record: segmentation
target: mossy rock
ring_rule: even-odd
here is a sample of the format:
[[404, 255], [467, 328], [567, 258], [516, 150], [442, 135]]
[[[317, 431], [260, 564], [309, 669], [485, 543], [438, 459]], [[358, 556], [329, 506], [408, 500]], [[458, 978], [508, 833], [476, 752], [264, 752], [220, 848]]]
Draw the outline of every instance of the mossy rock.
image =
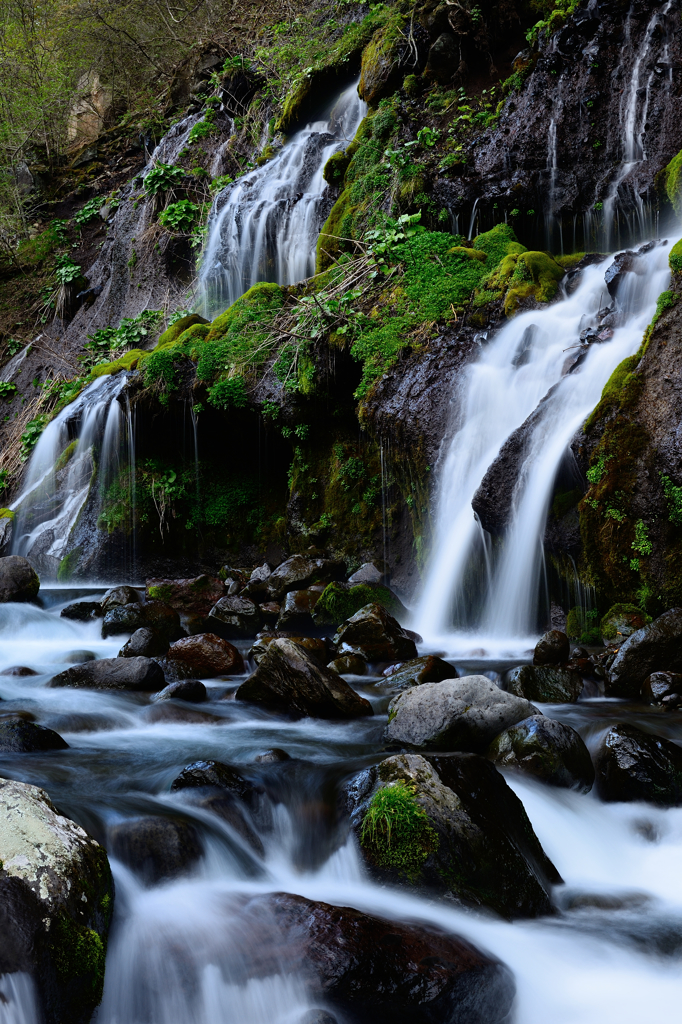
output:
[[682, 272], [682, 238], [672, 248], [669, 255], [669, 265], [672, 272], [676, 274]]
[[526, 248], [517, 239], [511, 226], [505, 223], [500, 223], [490, 230], [475, 237], [472, 244], [474, 249], [480, 250], [488, 254], [488, 266], [497, 266], [507, 255], [527, 252]]
[[636, 354], [626, 358], [616, 367], [603, 388], [601, 397], [599, 402], [587, 419], [583, 429], [587, 433], [609, 408], [615, 407], [622, 408], [632, 403], [636, 397], [638, 391], [637, 382], [633, 375], [640, 361], [640, 355]]
[[341, 187], [343, 184], [344, 177], [351, 160], [351, 155], [346, 151], [339, 151], [331, 156], [327, 161], [324, 167], [323, 172], [324, 180], [334, 187]]
[[279, 285], [271, 283], [259, 283], [254, 285], [211, 323], [209, 331], [204, 340], [209, 344], [224, 337], [233, 325], [243, 317], [247, 307], [268, 307], [274, 304], [281, 305], [284, 295], [283, 289]]
[[393, 93], [401, 84], [402, 74], [401, 68], [403, 55], [407, 42], [404, 31], [405, 19], [402, 15], [392, 12], [392, 16], [386, 25], [375, 34], [363, 51], [358, 91], [361, 97], [371, 106], [376, 104], [380, 99]]
[[83, 552], [82, 546], [77, 546], [61, 559], [57, 572], [57, 581], [61, 583], [69, 582], [73, 577], [78, 566], [78, 562]]
[[193, 343], [201, 343], [206, 340], [210, 332], [211, 326], [207, 321], [207, 323], [195, 324], [191, 326], [180, 335], [177, 340], [178, 347]]
[[58, 458], [55, 464], [55, 472], [59, 472], [61, 470], [68, 464], [73, 457], [78, 447], [78, 439], [75, 439], [67, 445]]
[[602, 636], [605, 640], [619, 642], [623, 640], [652, 621], [650, 616], [640, 608], [633, 604], [620, 603], [613, 605], [603, 617], [600, 624]]
[[210, 322], [197, 314], [191, 314], [178, 320], [164, 331], [159, 338], [156, 347], [157, 350], [174, 345], [187, 330], [196, 325], [208, 325]]
[[511, 316], [516, 312], [521, 301], [530, 297], [542, 302], [550, 301], [557, 293], [559, 281], [563, 278], [565, 271], [550, 254], [539, 251], [528, 251], [514, 256], [507, 257], [505, 262], [514, 260], [514, 268], [508, 280], [504, 304], [505, 315]]
[[[682, 149], [669, 163], [664, 170], [665, 189], [667, 197], [671, 204], [675, 212], [679, 217], [682, 212]], [[678, 242], [674, 249], [681, 244]]]
[[474, 259], [480, 262], [485, 263], [488, 257], [485, 251], [471, 247], [463, 246], [455, 246], [448, 251], [453, 254], [458, 254], [469, 259]]
[[313, 619], [317, 625], [329, 625], [338, 626], [368, 604], [379, 604], [398, 620], [405, 621], [408, 613], [406, 608], [395, 594], [387, 587], [380, 584], [371, 584], [363, 583], [352, 586], [341, 583], [333, 582], [328, 585], [320, 596], [313, 611]]
[[0, 520], [5, 519], [14, 520], [15, 516], [15, 512], [8, 508], [0, 508]]
[[131, 349], [116, 360], [96, 366], [90, 371], [88, 382], [92, 382], [93, 380], [105, 375], [111, 375], [123, 371], [131, 371], [137, 368], [151, 353], [147, 351], [139, 349]]

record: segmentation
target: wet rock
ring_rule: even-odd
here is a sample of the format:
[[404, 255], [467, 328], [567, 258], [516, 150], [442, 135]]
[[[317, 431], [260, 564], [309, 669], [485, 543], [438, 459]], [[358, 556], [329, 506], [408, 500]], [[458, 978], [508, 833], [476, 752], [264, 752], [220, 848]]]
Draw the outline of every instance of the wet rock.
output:
[[600, 624], [601, 634], [605, 641], [620, 643], [635, 632], [648, 624], [651, 620], [649, 616], [635, 605], [627, 604], [615, 604], [603, 617]]
[[49, 1024], [87, 1024], [102, 997], [106, 940], [113, 907], [114, 887], [105, 850], [77, 824], [58, 813], [44, 790], [23, 783], [0, 779], [0, 917], [0, 975], [23, 971], [35, 977], [42, 1006], [41, 1018]]
[[583, 681], [579, 673], [565, 667], [547, 665], [543, 666], [525, 665], [511, 670], [505, 674], [504, 683], [508, 692], [530, 700], [549, 703], [571, 703], [577, 701], [583, 689]]
[[682, 694], [682, 674], [669, 672], [655, 672], [648, 676], [642, 685], [641, 695], [643, 700], [652, 704], [662, 704], [665, 698], [677, 694]]
[[291, 760], [290, 756], [287, 752], [280, 748], [272, 748], [262, 752], [254, 757], [254, 763], [261, 764], [281, 763]]
[[249, 899], [242, 912], [242, 934], [258, 936], [257, 956], [249, 957], [263, 977], [284, 969], [303, 974], [314, 997], [357, 1024], [499, 1024], [508, 1019], [515, 989], [511, 972], [502, 964], [458, 937], [416, 925], [383, 920], [347, 907], [333, 906], [288, 893], [270, 893]]
[[93, 601], [80, 601], [71, 604], [62, 609], [60, 616], [74, 621], [79, 621], [83, 622], [90, 621], [103, 615], [101, 602]]
[[238, 770], [233, 767], [218, 761], [198, 761], [186, 766], [171, 784], [171, 791], [209, 787], [227, 791], [238, 797], [248, 805], [252, 806], [264, 791], [262, 787], [250, 780]]
[[235, 595], [221, 598], [210, 610], [207, 620], [207, 626], [218, 635], [226, 639], [244, 638], [254, 636], [261, 627], [261, 619], [258, 607], [250, 598]]
[[84, 688], [100, 690], [128, 690], [146, 692], [153, 692], [162, 688], [165, 682], [163, 672], [156, 662], [143, 656], [130, 658], [114, 658], [102, 659], [77, 665], [53, 677], [47, 685], [51, 687], [61, 687]]
[[110, 636], [132, 633], [141, 628], [146, 627], [154, 629], [170, 643], [185, 635], [181, 625], [178, 613], [174, 610], [158, 601], [153, 601], [143, 605], [137, 601], [126, 605], [115, 605], [105, 612], [102, 624], [102, 635], [105, 639]]
[[550, 630], [541, 637], [534, 650], [533, 664], [537, 666], [556, 665], [567, 662], [569, 657], [570, 645], [568, 635], [558, 630]]
[[317, 663], [306, 650], [289, 639], [277, 639], [272, 642], [259, 662], [256, 671], [237, 689], [236, 698], [276, 709], [306, 716], [336, 719], [369, 715], [373, 713], [370, 703], [355, 692], [340, 676]]
[[11, 555], [4, 557], [0, 557], [0, 603], [33, 601], [38, 595], [40, 584], [39, 577], [27, 559], [21, 556]]
[[219, 676], [237, 674], [244, 671], [243, 659], [239, 651], [225, 640], [212, 633], [205, 633], [181, 639], [171, 645], [164, 659], [159, 660], [166, 676], [170, 680], [185, 679], [197, 677], [212, 678]]
[[96, 660], [96, 655], [94, 652], [86, 650], [74, 650], [64, 654], [62, 660], [68, 664], [81, 664], [85, 662]]
[[397, 664], [386, 669], [383, 675], [385, 680], [384, 689], [389, 688], [393, 691], [397, 692], [429, 682], [436, 683], [446, 680], [458, 678], [458, 673], [453, 666], [434, 655], [428, 655]]
[[258, 605], [259, 610], [262, 622], [266, 625], [274, 627], [276, 624], [281, 611], [281, 606], [279, 602], [273, 601], [267, 601]]
[[104, 731], [116, 728], [119, 722], [116, 717], [102, 714], [78, 713], [68, 713], [52, 715], [45, 722], [45, 726], [59, 733], [67, 732], [71, 733]]
[[208, 793], [199, 790], [192, 796], [191, 805], [217, 816], [244, 840], [258, 856], [264, 856], [264, 849], [262, 841], [250, 822], [248, 813], [244, 809], [239, 800], [229, 793], [214, 791]]
[[682, 672], [682, 608], [673, 608], [660, 616], [651, 623], [634, 633], [623, 643], [611, 665], [606, 684], [606, 695], [629, 698], [636, 697], [639, 693], [643, 682], [652, 672], [659, 671]]
[[242, 592], [242, 596], [262, 601], [268, 594], [268, 583], [272, 570], [268, 564], [264, 563], [263, 565], [255, 568], [252, 572]]
[[315, 632], [315, 623], [312, 613], [324, 589], [324, 585], [315, 585], [304, 590], [290, 591], [285, 595], [277, 625], [277, 630], [299, 630], [303, 632]]
[[536, 708], [528, 701], [503, 691], [484, 676], [475, 675], [438, 683], [426, 683], [403, 692], [393, 699], [389, 707], [389, 721], [384, 735], [387, 742], [408, 747], [447, 750], [484, 751], [496, 735], [525, 718], [538, 713]]
[[111, 588], [107, 590], [102, 599], [101, 606], [103, 614], [115, 607], [124, 606], [131, 604], [141, 603], [142, 598], [139, 590], [130, 586], [124, 585]]
[[399, 620], [405, 620], [408, 615], [407, 610], [398, 597], [386, 585], [367, 582], [357, 584], [334, 582], [325, 587], [314, 608], [313, 619], [317, 625], [337, 626], [369, 604], [379, 604], [391, 615]]
[[489, 907], [506, 918], [530, 917], [551, 912], [550, 886], [562, 881], [534, 834], [521, 802], [489, 761], [475, 754], [463, 753], [425, 757], [413, 754], [398, 754], [361, 773], [348, 787], [351, 820], [365, 859], [377, 879], [449, 893], [465, 904]]
[[12, 666], [0, 672], [0, 676], [21, 677], [29, 677], [38, 675], [38, 673], [29, 667], [23, 666]]
[[442, 32], [429, 49], [425, 75], [444, 84], [450, 81], [456, 72], [460, 62], [459, 49], [454, 36], [449, 32]]
[[59, 734], [48, 728], [34, 724], [17, 715], [9, 718], [0, 718], [0, 752], [24, 753], [53, 750], [67, 749], [68, 745]]
[[207, 701], [207, 693], [205, 685], [199, 680], [191, 679], [171, 683], [152, 698], [156, 702], [166, 701], [173, 699], [177, 699], [193, 703], [201, 703]]
[[150, 627], [141, 627], [136, 629], [120, 650], [118, 656], [125, 658], [142, 656], [150, 658], [155, 657], [160, 657], [167, 653], [170, 645], [167, 639], [156, 630]]
[[187, 706], [182, 706], [164, 701], [160, 703], [155, 703], [144, 709], [142, 716], [145, 722], [152, 724], [166, 723], [175, 724], [209, 724], [224, 723], [225, 719], [207, 712], [194, 709]]
[[352, 584], [369, 583], [374, 583], [378, 584], [382, 582], [383, 576], [373, 563], [365, 563], [348, 578], [348, 583]]
[[303, 636], [292, 632], [274, 630], [261, 632], [249, 652], [249, 657], [259, 664], [263, 656], [272, 642], [277, 639], [288, 639], [303, 648], [321, 664], [325, 664], [329, 656], [329, 649], [327, 641], [323, 638]]
[[666, 739], [645, 732], [631, 725], [619, 724], [607, 732], [596, 759], [596, 790], [601, 799], [610, 802], [644, 801], [665, 806], [679, 806], [682, 802], [682, 748]]
[[486, 756], [501, 768], [519, 769], [551, 785], [568, 788], [576, 788], [586, 792], [592, 788], [595, 775], [589, 752], [579, 734], [569, 726], [541, 715], [533, 715], [506, 730], [494, 739], [488, 749]]
[[299, 1019], [298, 1024], [338, 1024], [337, 1019], [324, 1010], [312, 1009], [308, 1011]]
[[367, 673], [367, 666], [364, 659], [356, 655], [345, 655], [331, 661], [327, 666], [328, 669], [341, 675], [345, 674], [364, 675]]
[[147, 884], [153, 884], [185, 874], [202, 855], [203, 851], [197, 831], [192, 824], [180, 819], [150, 816], [122, 822], [111, 827], [108, 834], [108, 846], [111, 854], [125, 864]]
[[185, 632], [182, 626], [178, 612], [165, 603], [154, 600], [146, 603], [143, 607], [143, 625], [153, 629], [170, 643], [185, 636]]
[[343, 562], [311, 558], [304, 555], [293, 555], [274, 570], [267, 582], [269, 593], [274, 600], [281, 601], [288, 591], [306, 589], [311, 585], [326, 579], [343, 579]]
[[358, 655], [368, 662], [409, 660], [417, 657], [417, 649], [414, 641], [392, 616], [379, 604], [373, 603], [365, 606], [340, 625], [333, 641], [339, 656], [350, 654]]
[[147, 579], [145, 592], [147, 600], [160, 601], [168, 605], [182, 616], [197, 616], [205, 619], [214, 604], [225, 594], [224, 582], [218, 578], [203, 574], [194, 578], [170, 579]]

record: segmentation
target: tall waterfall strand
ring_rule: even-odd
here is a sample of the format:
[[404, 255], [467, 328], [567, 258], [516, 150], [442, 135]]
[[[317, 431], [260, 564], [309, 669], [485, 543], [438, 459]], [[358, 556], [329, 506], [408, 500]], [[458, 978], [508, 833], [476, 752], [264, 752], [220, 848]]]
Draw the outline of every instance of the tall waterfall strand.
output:
[[[452, 648], [453, 638], [443, 639], [453, 628], [477, 632], [477, 642], [510, 650], [527, 644], [535, 628], [545, 520], [555, 476], [573, 434], [598, 402], [604, 384], [622, 359], [635, 352], [653, 315], [657, 297], [669, 281], [668, 259], [669, 242], [642, 256], [642, 274], [632, 274], [622, 298], [624, 321], [608, 342], [592, 345], [575, 372], [562, 376], [567, 350], [577, 344], [579, 336], [605, 300], [604, 272], [610, 261], [585, 269], [578, 289], [569, 297], [542, 310], [525, 313], [514, 318], [488, 343], [463, 375], [456, 401], [456, 421], [453, 435], [442, 461], [433, 554], [416, 615], [415, 627], [430, 640], [438, 638]], [[516, 484], [511, 519], [499, 561], [486, 569], [484, 535], [471, 507], [473, 496], [505, 440], [534, 410], [546, 395], [533, 420], [528, 448]], [[470, 637], [462, 636], [462, 647], [470, 646]]]
[[320, 230], [329, 209], [323, 172], [327, 160], [351, 142], [366, 111], [366, 104], [359, 99], [355, 83], [340, 94], [327, 119], [311, 123], [297, 133], [271, 161], [241, 178], [218, 194], [209, 222], [209, 233], [200, 282], [205, 315], [213, 316], [226, 308], [257, 282], [268, 281], [286, 285], [302, 280], [314, 273], [316, 246]]

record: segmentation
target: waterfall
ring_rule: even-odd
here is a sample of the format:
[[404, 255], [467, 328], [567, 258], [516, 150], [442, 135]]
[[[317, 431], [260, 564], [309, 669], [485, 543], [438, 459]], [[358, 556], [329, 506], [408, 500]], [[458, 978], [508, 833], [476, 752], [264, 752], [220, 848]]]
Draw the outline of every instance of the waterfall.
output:
[[[621, 360], [635, 352], [654, 313], [657, 296], [667, 287], [669, 242], [640, 255], [641, 273], [629, 275], [618, 294], [623, 321], [609, 340], [588, 346], [578, 367], [566, 374], [567, 350], [578, 346], [580, 332], [595, 323], [605, 297], [604, 273], [612, 259], [583, 270], [581, 283], [572, 295], [544, 309], [518, 315], [483, 346], [478, 357], [461, 376], [456, 404], [458, 409], [454, 432], [441, 462], [436, 527], [432, 557], [416, 616], [415, 628], [428, 639], [443, 638], [453, 627], [475, 633], [489, 648], [501, 644], [505, 650], [527, 644], [535, 631], [539, 584], [543, 564], [542, 543], [546, 515], [557, 471], [572, 437], [598, 401], [604, 384]], [[524, 452], [512, 501], [511, 516], [499, 557], [486, 570], [485, 537], [471, 507], [474, 495], [505, 440], [533, 414], [524, 439]]]
[[351, 142], [366, 111], [366, 104], [359, 99], [355, 83], [343, 91], [333, 106], [327, 119], [314, 122], [297, 132], [272, 160], [239, 179], [217, 195], [209, 221], [209, 234], [201, 272], [200, 285], [205, 314], [210, 317], [225, 309], [254, 284], [265, 280], [288, 286], [314, 274], [316, 246], [320, 230], [330, 207], [323, 172], [327, 160]]

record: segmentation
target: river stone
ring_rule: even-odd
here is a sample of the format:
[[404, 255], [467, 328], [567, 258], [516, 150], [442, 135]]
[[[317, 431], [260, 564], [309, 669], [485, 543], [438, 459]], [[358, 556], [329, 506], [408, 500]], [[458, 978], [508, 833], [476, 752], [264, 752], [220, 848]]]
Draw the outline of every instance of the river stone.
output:
[[549, 703], [572, 703], [577, 701], [583, 689], [583, 680], [579, 673], [565, 667], [549, 665], [542, 666], [524, 665], [511, 670], [505, 674], [504, 683], [508, 692], [533, 701]]
[[533, 664], [537, 666], [554, 665], [567, 662], [569, 657], [570, 645], [568, 635], [558, 630], [550, 630], [541, 637], [534, 650]]
[[21, 556], [11, 555], [4, 557], [0, 557], [0, 603], [33, 601], [38, 595], [40, 584], [39, 577], [27, 559]]
[[506, 918], [529, 917], [551, 913], [550, 887], [562, 881], [536, 838], [522, 804], [490, 761], [472, 753], [426, 757], [400, 753], [359, 774], [348, 787], [351, 820], [362, 852], [372, 873], [380, 881], [436, 890], [469, 905], [488, 907]]
[[158, 600], [168, 605], [181, 615], [205, 618], [213, 606], [225, 593], [223, 581], [218, 578], [203, 574], [193, 578], [171, 579], [150, 579], [146, 581], [145, 593], [147, 600]]
[[162, 670], [155, 661], [144, 657], [107, 658], [76, 665], [53, 677], [47, 685], [51, 687], [63, 687], [84, 688], [100, 690], [129, 690], [147, 692], [153, 692], [162, 688], [165, 682]]
[[350, 654], [358, 655], [368, 662], [395, 661], [417, 658], [417, 650], [414, 640], [386, 610], [382, 605], [371, 603], [366, 605], [340, 625], [333, 641], [339, 656]]
[[258, 606], [249, 598], [235, 595], [223, 597], [210, 609], [207, 620], [207, 627], [218, 635], [226, 639], [244, 638], [254, 636], [260, 628], [261, 618]]
[[165, 657], [159, 660], [168, 680], [184, 679], [197, 677], [212, 678], [219, 676], [237, 674], [244, 671], [243, 659], [239, 651], [231, 644], [212, 633], [204, 633], [181, 639], [171, 645]]
[[323, 585], [314, 585], [307, 589], [290, 591], [285, 596], [277, 623], [277, 630], [297, 630], [305, 632], [315, 632], [315, 622], [312, 613], [324, 589]]
[[153, 816], [148, 816], [123, 822], [111, 827], [108, 834], [108, 844], [111, 854], [125, 864], [148, 884], [153, 884], [185, 874], [202, 855], [203, 851], [196, 828], [186, 820]]
[[258, 665], [272, 642], [277, 639], [288, 639], [304, 649], [322, 664], [326, 663], [328, 658], [328, 644], [324, 638], [303, 636], [292, 632], [274, 630], [260, 632], [249, 652], [249, 657]]
[[24, 753], [53, 750], [67, 749], [68, 745], [59, 734], [51, 729], [31, 723], [18, 715], [0, 719], [0, 752]]
[[124, 605], [115, 605], [105, 612], [102, 624], [102, 636], [106, 638], [111, 636], [134, 632], [141, 627], [149, 627], [154, 629], [169, 642], [179, 639], [185, 635], [178, 613], [173, 609], [159, 601], [151, 601], [145, 604], [135, 602]]
[[26, 666], [11, 666], [1, 671], [0, 676], [21, 677], [30, 677], [38, 675], [36, 671]]
[[612, 606], [602, 618], [600, 624], [601, 634], [605, 642], [620, 643], [650, 622], [650, 617], [641, 609], [634, 605], [621, 603]]
[[426, 683], [403, 692], [391, 701], [385, 738], [388, 743], [409, 747], [448, 750], [484, 751], [495, 736], [505, 729], [538, 712], [529, 701], [505, 692], [481, 674], [437, 683]]
[[384, 671], [383, 689], [390, 689], [397, 692], [429, 682], [437, 683], [450, 679], [458, 679], [458, 673], [454, 667], [437, 656], [429, 655], [397, 664]]
[[659, 671], [682, 672], [682, 608], [673, 608], [660, 616], [651, 623], [631, 635], [620, 648], [611, 666], [606, 685], [606, 695], [633, 699], [639, 695], [642, 683], [652, 672]]
[[140, 592], [136, 588], [125, 585], [111, 588], [107, 590], [102, 599], [101, 606], [103, 614], [115, 607], [138, 603], [142, 600]]
[[593, 787], [595, 774], [589, 752], [579, 734], [569, 726], [541, 715], [533, 715], [506, 730], [494, 739], [487, 751], [487, 757], [502, 768], [520, 769], [551, 785], [588, 791]]
[[383, 577], [381, 573], [374, 564], [368, 562], [361, 565], [359, 569], [349, 576], [347, 582], [351, 584], [368, 583], [382, 583]]
[[649, 734], [631, 725], [620, 724], [608, 730], [596, 759], [596, 791], [602, 800], [610, 802], [644, 801], [664, 806], [678, 806], [682, 804], [682, 748], [664, 738]]
[[348, 907], [333, 906], [288, 893], [269, 893], [245, 899], [241, 917], [236, 919], [250, 969], [263, 977], [281, 972], [304, 975], [312, 999], [318, 999], [343, 1019], [359, 1024], [498, 1024], [508, 1021], [515, 990], [513, 976], [506, 966], [457, 936], [418, 925], [383, 920]]
[[0, 975], [23, 971], [32, 974], [39, 989], [44, 1024], [87, 1024], [101, 999], [107, 934], [113, 907], [113, 883], [105, 850], [77, 824], [57, 812], [46, 792], [34, 786], [0, 778]]
[[341, 675], [346, 674], [360, 675], [361, 676], [367, 674], [367, 666], [364, 659], [356, 655], [345, 655], [331, 661], [327, 666], [328, 669]]
[[118, 657], [128, 658], [141, 656], [150, 658], [155, 657], [160, 657], [167, 653], [170, 645], [166, 638], [156, 630], [150, 627], [140, 627], [134, 631], [119, 652]]
[[314, 559], [304, 555], [297, 554], [290, 557], [275, 569], [267, 580], [267, 587], [271, 597], [278, 601], [282, 600], [286, 593], [292, 590], [307, 589], [311, 584], [330, 579], [339, 579], [343, 577], [343, 562], [323, 559]]
[[207, 701], [207, 693], [205, 685], [199, 680], [192, 679], [190, 680], [184, 680], [171, 683], [153, 697], [153, 702], [159, 702], [177, 699], [193, 703], [199, 703]]
[[670, 672], [655, 672], [648, 676], [642, 686], [641, 695], [643, 700], [652, 704], [662, 704], [665, 699], [677, 694], [682, 694], [682, 674]]
[[60, 616], [70, 620], [83, 622], [90, 621], [103, 615], [101, 603], [96, 601], [80, 601], [71, 604], [62, 609]]
[[238, 797], [248, 805], [253, 806], [260, 795], [264, 792], [263, 787], [247, 778], [240, 771], [233, 767], [218, 761], [197, 761], [185, 767], [172, 783], [171, 788], [172, 792], [188, 789], [211, 787], [226, 791]]
[[334, 719], [351, 718], [373, 714], [371, 704], [355, 692], [339, 675], [316, 662], [305, 649], [288, 639], [277, 639], [271, 643], [254, 672], [238, 689], [236, 695], [237, 699], [260, 704], [278, 710], [286, 711], [305, 716]]
[[291, 760], [290, 756], [287, 752], [280, 748], [271, 748], [264, 751], [254, 757], [253, 762], [259, 764], [268, 764], [285, 762]]

